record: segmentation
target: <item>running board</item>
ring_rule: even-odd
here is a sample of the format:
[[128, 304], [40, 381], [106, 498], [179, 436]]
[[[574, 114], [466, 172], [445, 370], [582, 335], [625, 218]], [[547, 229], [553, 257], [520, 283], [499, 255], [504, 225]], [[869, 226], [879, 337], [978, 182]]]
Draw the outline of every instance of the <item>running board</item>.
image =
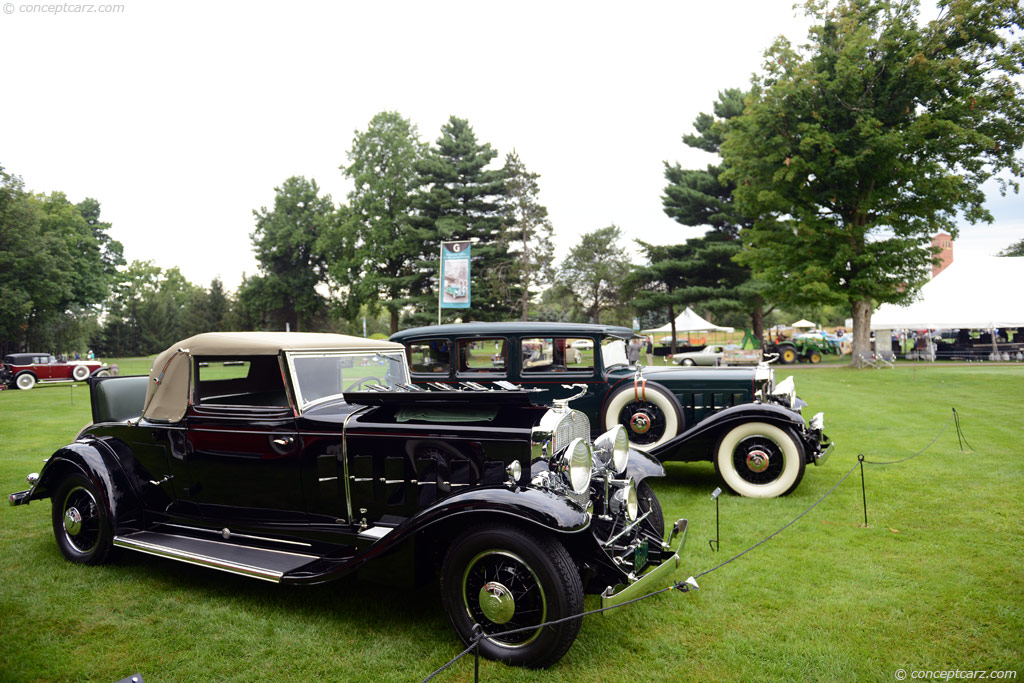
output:
[[141, 531], [121, 536], [114, 536], [113, 545], [131, 550], [236, 574], [277, 583], [284, 574], [320, 559], [319, 556], [267, 549], [177, 535], [145, 531]]

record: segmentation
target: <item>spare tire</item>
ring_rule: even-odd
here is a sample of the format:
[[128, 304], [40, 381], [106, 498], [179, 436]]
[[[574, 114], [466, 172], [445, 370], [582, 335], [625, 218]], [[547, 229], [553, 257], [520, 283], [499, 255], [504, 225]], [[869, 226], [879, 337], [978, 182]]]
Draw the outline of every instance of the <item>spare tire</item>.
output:
[[603, 414], [603, 428], [607, 430], [620, 423], [626, 428], [631, 447], [645, 452], [663, 444], [673, 438], [683, 430], [684, 422], [682, 411], [676, 398], [669, 390], [662, 385], [650, 382], [636, 386], [630, 382], [622, 385], [610, 395], [606, 402]]

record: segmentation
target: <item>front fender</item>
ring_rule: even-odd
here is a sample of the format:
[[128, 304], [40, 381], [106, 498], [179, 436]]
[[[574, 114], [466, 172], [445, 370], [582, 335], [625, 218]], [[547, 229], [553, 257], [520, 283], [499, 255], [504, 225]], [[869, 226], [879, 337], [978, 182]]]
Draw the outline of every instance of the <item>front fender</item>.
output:
[[712, 460], [711, 453], [721, 435], [738, 424], [755, 420], [772, 424], [781, 428], [794, 430], [798, 435], [804, 433], [806, 425], [801, 415], [783, 407], [764, 403], [750, 403], [727, 408], [711, 415], [669, 441], [653, 449], [648, 453], [661, 461], [672, 460], [691, 461]]
[[650, 454], [630, 448], [629, 455], [624, 477], [628, 478], [632, 477], [638, 485], [644, 479], [650, 477], [661, 477], [665, 475], [665, 471], [659, 460]]
[[77, 441], [56, 451], [47, 461], [40, 473], [39, 479], [28, 493], [24, 502], [51, 497], [66, 474], [70, 472], [78, 473], [90, 479], [100, 492], [113, 529], [117, 532], [121, 530], [139, 528], [141, 521], [141, 508], [137, 491], [112, 449], [103, 441], [96, 439], [86, 439]]

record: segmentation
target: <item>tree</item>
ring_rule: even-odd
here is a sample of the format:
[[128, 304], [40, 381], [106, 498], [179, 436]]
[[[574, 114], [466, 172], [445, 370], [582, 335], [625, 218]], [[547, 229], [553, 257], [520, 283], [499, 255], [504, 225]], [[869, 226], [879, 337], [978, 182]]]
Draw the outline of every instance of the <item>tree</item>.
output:
[[578, 244], [571, 249], [561, 267], [563, 280], [579, 301], [587, 317], [593, 323], [600, 323], [600, 313], [620, 303], [620, 286], [630, 271], [630, 265], [622, 258], [623, 251], [619, 243], [622, 231], [616, 226], [612, 225], [583, 235]]
[[442, 128], [440, 136], [427, 155], [416, 163], [421, 189], [414, 203], [418, 213], [413, 219], [414, 235], [421, 243], [417, 278], [411, 289], [418, 293], [417, 308], [425, 314], [437, 306], [438, 293], [429, 283], [437, 278], [440, 241], [472, 240], [472, 307], [461, 314], [465, 319], [499, 320], [512, 314], [521, 294], [517, 286], [505, 286], [510, 266], [501, 201], [506, 192], [502, 169], [486, 169], [497, 154], [489, 144], [480, 144], [467, 120], [452, 116]]
[[522, 291], [521, 298], [522, 320], [527, 321], [531, 286], [540, 286], [553, 280], [552, 266], [554, 258], [553, 231], [546, 207], [539, 203], [539, 174], [529, 172], [514, 150], [506, 156], [504, 173], [507, 196], [505, 203], [506, 235], [515, 268], [512, 279]]
[[1017, 257], [1024, 256], [1024, 237], [999, 252], [997, 255], [1003, 257]]
[[[725, 165], [722, 180], [733, 183], [738, 210], [757, 219], [743, 234], [745, 249], [739, 258], [770, 283], [770, 297], [790, 305], [841, 303], [851, 307], [854, 326], [854, 363], [868, 350], [871, 311], [876, 302], [904, 302], [914, 297], [933, 263], [930, 235], [941, 229], [955, 236], [958, 211], [971, 223], [992, 218], [983, 205], [982, 183], [1002, 170], [1021, 177], [1024, 165], [1015, 155], [1024, 141], [1024, 100], [1020, 83], [1022, 46], [1008, 37], [1021, 26], [1022, 10], [1014, 0], [994, 0], [983, 3], [955, 0], [943, 4], [941, 17], [919, 28], [916, 1], [840, 0], [832, 9], [822, 0], [805, 5], [818, 24], [810, 31], [810, 44], [796, 50], [781, 38], [766, 52], [765, 74], [755, 78], [743, 115], [731, 120], [721, 149]], [[1019, 187], [1012, 178], [1001, 187]]]
[[[702, 243], [694, 245], [695, 253], [710, 249], [705, 256], [721, 264], [721, 272], [705, 272], [709, 283], [720, 283], [707, 292], [715, 301], [702, 302], [719, 312], [742, 311], [748, 314], [755, 338], [763, 339], [764, 317], [772, 309], [765, 302], [763, 282], [753, 276], [749, 268], [737, 266], [732, 260], [741, 250], [740, 233], [743, 228], [752, 225], [753, 221], [740, 212], [733, 197], [734, 184], [722, 179], [723, 165], [710, 164], [704, 169], [683, 170], [678, 163], [670, 165], [665, 161], [665, 177], [668, 182], [662, 200], [665, 213], [685, 226], [710, 226], [711, 230], [704, 236]], [[727, 121], [743, 113], [744, 93], [738, 89], [727, 89], [719, 93], [717, 101], [713, 103], [713, 114], [700, 113], [693, 124], [697, 134], [683, 135], [683, 142], [691, 147], [717, 155], [724, 140]], [[698, 298], [685, 302], [690, 306], [702, 301]], [[720, 286], [723, 279], [730, 283], [728, 290]]]
[[625, 279], [625, 287], [635, 307], [642, 310], [656, 309], [665, 311], [670, 321], [672, 332], [672, 353], [676, 352], [675, 317], [688, 306], [700, 305], [703, 311], [723, 312], [735, 309], [736, 303], [733, 297], [739, 284], [749, 279], [749, 272], [731, 260], [738, 249], [735, 241], [725, 233], [712, 230], [703, 237], [692, 239], [681, 245], [653, 245], [637, 240], [648, 261], [646, 265], [635, 268]]
[[341, 170], [354, 182], [354, 188], [349, 194], [349, 216], [328, 237], [328, 271], [336, 283], [349, 286], [354, 304], [367, 303], [372, 314], [382, 305], [389, 312], [391, 333], [398, 332], [399, 312], [410, 303], [410, 290], [417, 279], [416, 262], [422, 245], [412, 227], [413, 200], [419, 180], [415, 165], [423, 157], [426, 147], [420, 140], [416, 126], [396, 112], [382, 112], [374, 116], [365, 132], [357, 133], [348, 156], [350, 164]]
[[267, 308], [275, 312], [274, 324], [283, 327], [286, 322], [294, 332], [315, 327], [316, 320], [326, 312], [327, 301], [317, 288], [325, 279], [325, 260], [318, 245], [322, 235], [329, 229], [336, 217], [335, 208], [329, 195], [320, 196], [316, 181], [293, 175], [277, 188], [273, 210], [263, 207], [253, 213], [256, 219], [256, 229], [251, 235], [257, 261], [260, 265], [263, 280], [262, 295]]

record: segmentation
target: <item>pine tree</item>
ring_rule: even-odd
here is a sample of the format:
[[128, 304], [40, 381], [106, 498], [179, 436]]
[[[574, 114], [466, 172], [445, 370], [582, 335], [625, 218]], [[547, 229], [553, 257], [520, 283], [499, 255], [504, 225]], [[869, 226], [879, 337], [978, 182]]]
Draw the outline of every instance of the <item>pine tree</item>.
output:
[[506, 188], [508, 193], [505, 205], [509, 250], [513, 256], [516, 267], [510, 277], [521, 289], [522, 320], [527, 321], [531, 286], [539, 286], [553, 281], [554, 246], [552, 242], [553, 228], [549, 219], [547, 208], [539, 203], [539, 174], [529, 172], [514, 150], [507, 155], [504, 169]]
[[442, 128], [441, 135], [425, 157], [415, 164], [422, 188], [414, 203], [419, 213], [412, 219], [414, 234], [421, 244], [417, 278], [412, 287], [416, 295], [416, 307], [419, 321], [425, 322], [431, 320], [438, 303], [436, 284], [439, 272], [440, 241], [472, 240], [471, 276], [472, 280], [471, 308], [459, 312], [463, 319], [498, 320], [512, 316], [520, 295], [519, 286], [501, 287], [500, 274], [509, 272], [511, 266], [501, 201], [507, 192], [502, 169], [486, 169], [497, 155], [490, 144], [480, 144], [467, 120], [452, 116]]

